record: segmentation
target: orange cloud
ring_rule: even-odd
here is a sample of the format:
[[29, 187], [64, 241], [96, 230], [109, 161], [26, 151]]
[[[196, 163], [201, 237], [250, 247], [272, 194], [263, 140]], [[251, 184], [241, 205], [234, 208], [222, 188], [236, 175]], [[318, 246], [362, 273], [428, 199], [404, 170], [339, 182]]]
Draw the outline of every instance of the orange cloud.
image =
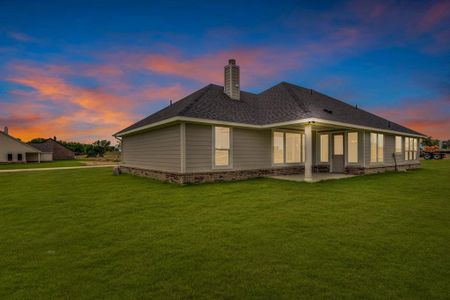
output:
[[414, 103], [405, 103], [399, 108], [383, 109], [379, 109], [378, 112], [383, 117], [427, 135], [440, 139], [450, 139], [450, 119], [448, 116], [448, 111], [450, 111], [450, 106], [449, 99], [440, 99], [432, 101], [425, 101]]
[[287, 70], [296, 69], [301, 65], [302, 52], [294, 51], [289, 52], [283, 51], [283, 56], [279, 55], [279, 50], [265, 48], [267, 49], [242, 49], [230, 51], [222, 51], [193, 58], [186, 58], [180, 57], [179, 53], [159, 54], [154, 53], [146, 54], [121, 54], [119, 59], [126, 67], [134, 69], [144, 69], [159, 74], [174, 76], [190, 79], [203, 83], [212, 83], [222, 84], [223, 78], [223, 67], [230, 58], [235, 58], [242, 69], [241, 76], [241, 80], [243, 84], [250, 83], [254, 83], [261, 78], [268, 78]]
[[[100, 57], [101, 64], [47, 64], [25, 61], [10, 63], [6, 80], [26, 87], [31, 90], [15, 88], [8, 92], [16, 100], [10, 105], [3, 104], [0, 110], [0, 122], [11, 127], [11, 132], [25, 141], [35, 137], [46, 137], [56, 135], [62, 139], [86, 141], [101, 138], [111, 139], [112, 134], [136, 121], [143, 116], [136, 112], [138, 105], [142, 106], [147, 102], [165, 100], [177, 100], [188, 94], [191, 90], [175, 80], [170, 86], [160, 86], [152, 84], [136, 86], [125, 78], [126, 72], [147, 71], [151, 73], [189, 79], [203, 83], [213, 82], [222, 84], [223, 76], [223, 67], [229, 58], [236, 58], [242, 66], [242, 83], [255, 82], [261, 78], [270, 78], [283, 71], [296, 68], [300, 65], [301, 52], [286, 52], [281, 58], [275, 49], [242, 49], [209, 54], [187, 59], [174, 48], [167, 54], [145, 53], [127, 53], [114, 56], [106, 55]], [[83, 83], [88, 78], [93, 78], [93, 83], [98, 87], [90, 88], [76, 82], [79, 77]]]
[[[91, 88], [82, 87], [65, 80], [63, 75], [72, 74], [73, 70], [63, 67], [48, 65], [38, 66], [20, 63], [12, 66], [11, 71], [12, 75], [7, 80], [32, 89], [30, 92], [16, 89], [10, 92], [22, 100], [11, 103], [0, 103], [0, 123], [9, 126], [12, 134], [24, 140], [29, 140], [36, 137], [46, 137], [56, 135], [60, 138], [68, 140], [91, 141], [98, 139], [112, 139], [112, 134], [136, 121], [143, 116], [133, 112], [137, 105], [141, 104], [141, 98], [150, 101], [181, 96], [185, 91], [181, 85], [177, 84], [167, 87], [152, 86], [138, 91], [126, 91], [132, 96], [128, 97], [112, 93], [107, 87]], [[102, 68], [98, 74], [102, 74], [107, 68]]]
[[178, 100], [192, 92], [187, 89], [180, 84], [177, 83], [173, 85], [163, 88], [155, 86], [151, 86], [140, 91], [133, 95], [137, 98], [142, 98], [146, 100], [156, 100], [161, 99], [174, 100]]

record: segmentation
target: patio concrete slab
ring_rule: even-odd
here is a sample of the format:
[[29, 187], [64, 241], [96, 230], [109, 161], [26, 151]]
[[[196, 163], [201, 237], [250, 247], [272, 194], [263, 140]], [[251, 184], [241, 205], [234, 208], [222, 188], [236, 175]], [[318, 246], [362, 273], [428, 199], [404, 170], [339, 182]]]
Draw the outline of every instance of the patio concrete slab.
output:
[[[348, 178], [354, 177], [355, 175], [344, 174], [334, 173], [314, 173], [312, 177], [312, 181], [308, 181], [311, 182], [316, 182], [328, 180], [334, 180]], [[288, 175], [270, 176], [270, 178], [284, 180], [301, 182], [305, 181], [305, 178], [304, 174], [294, 174], [292, 175]]]

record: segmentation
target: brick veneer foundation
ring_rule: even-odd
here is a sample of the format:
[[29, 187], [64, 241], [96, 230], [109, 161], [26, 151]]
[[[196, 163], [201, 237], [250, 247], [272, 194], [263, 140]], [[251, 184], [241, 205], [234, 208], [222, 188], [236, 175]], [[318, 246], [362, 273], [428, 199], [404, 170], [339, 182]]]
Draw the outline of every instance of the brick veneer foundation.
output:
[[182, 184], [193, 183], [213, 182], [218, 181], [226, 181], [241, 180], [260, 177], [264, 177], [274, 175], [286, 175], [302, 173], [305, 171], [303, 166], [264, 169], [229, 171], [214, 171], [210, 172], [188, 173], [181, 174], [181, 173], [157, 171], [125, 166], [120, 166], [120, 170], [124, 173], [127, 173], [139, 176], [147, 177], [155, 179], [169, 182]]
[[[346, 174], [360, 175], [369, 174], [380, 173], [388, 171], [394, 171], [396, 170], [395, 166], [380, 166], [366, 167], [366, 168], [358, 166], [348, 166], [344, 169]], [[417, 169], [421, 167], [421, 166], [419, 162], [415, 162], [413, 163], [405, 164], [401, 164], [397, 166], [397, 170], [400, 171], [404, 171], [408, 170]]]
[[[249, 170], [227, 171], [217, 171], [193, 173], [184, 173], [168, 172], [144, 169], [127, 166], [120, 166], [121, 172], [155, 179], [163, 181], [181, 184], [226, 181], [243, 180], [252, 178], [272, 176], [273, 175], [287, 175], [303, 173], [304, 171], [304, 166], [287, 167], [264, 169]], [[344, 169], [346, 174], [350, 174], [359, 175], [377, 173], [388, 171], [395, 171], [395, 166], [385, 166], [364, 168], [357, 166], [348, 166]], [[401, 171], [420, 168], [420, 163], [414, 163], [412, 164], [404, 164], [398, 166], [398, 170]], [[317, 165], [312, 167], [314, 172], [329, 172], [329, 165]]]

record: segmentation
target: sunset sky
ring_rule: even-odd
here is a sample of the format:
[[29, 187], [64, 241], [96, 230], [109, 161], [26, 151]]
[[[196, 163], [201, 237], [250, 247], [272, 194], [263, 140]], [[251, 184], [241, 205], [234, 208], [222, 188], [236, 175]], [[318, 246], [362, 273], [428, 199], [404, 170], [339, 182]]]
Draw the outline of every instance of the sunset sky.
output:
[[0, 127], [8, 126], [12, 135], [26, 141], [36, 137], [57, 137], [64, 140], [90, 142], [100, 139], [112, 139], [112, 134], [167, 105], [170, 99], [176, 100], [210, 83], [223, 84], [223, 67], [229, 58], [235, 58], [241, 67], [241, 90], [259, 92], [283, 81], [314, 89], [383, 116], [403, 125], [437, 138], [450, 138], [450, 1], [333, 1], [316, 4], [298, 1], [226, 1], [222, 2], [154, 1], [36, 1], [0, 0]]

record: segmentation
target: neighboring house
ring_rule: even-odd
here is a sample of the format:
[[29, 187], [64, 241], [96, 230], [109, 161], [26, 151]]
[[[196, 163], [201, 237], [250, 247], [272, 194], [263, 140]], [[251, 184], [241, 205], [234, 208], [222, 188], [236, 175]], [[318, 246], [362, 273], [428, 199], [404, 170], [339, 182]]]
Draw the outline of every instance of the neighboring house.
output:
[[31, 162], [52, 161], [52, 153], [50, 152], [41, 151], [25, 143], [24, 143], [9, 135], [7, 126], [2, 132], [0, 129], [0, 163], [7, 162]]
[[52, 152], [53, 154], [53, 160], [70, 160], [75, 159], [75, 155], [74, 152], [67, 148], [63, 145], [58, 142], [57, 141], [55, 136], [54, 139], [49, 138], [43, 142], [39, 143], [29, 143], [31, 146], [44, 152]]
[[225, 86], [209, 85], [113, 135], [122, 139], [122, 154], [121, 171], [181, 183], [240, 179], [271, 175], [304, 173], [306, 181], [312, 181], [313, 172], [324, 172], [362, 174], [398, 169], [411, 169], [420, 167], [418, 151], [419, 140], [425, 135], [377, 116], [357, 107], [309, 89], [283, 82], [258, 94], [240, 91], [239, 69], [233, 59], [225, 68]]

